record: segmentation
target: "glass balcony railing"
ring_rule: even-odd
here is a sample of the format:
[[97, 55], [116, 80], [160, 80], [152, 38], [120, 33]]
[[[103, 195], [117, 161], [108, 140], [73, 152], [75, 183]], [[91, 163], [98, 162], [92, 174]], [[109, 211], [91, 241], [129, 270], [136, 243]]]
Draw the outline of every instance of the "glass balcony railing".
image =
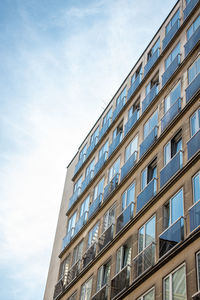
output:
[[181, 110], [181, 98], [178, 98], [176, 101], [169, 109], [165, 114], [161, 120], [161, 132], [163, 132], [172, 121], [179, 113]]
[[149, 59], [147, 63], [144, 67], [144, 76], [146, 76], [151, 69], [153, 67], [160, 55], [160, 48], [158, 48]]
[[112, 122], [112, 120], [113, 119], [109, 118], [102, 127], [99, 133], [99, 140], [102, 138], [107, 131], [110, 126]]
[[54, 292], [53, 299], [56, 299], [64, 290], [63, 279], [61, 278], [57, 283], [55, 286]]
[[63, 239], [62, 246], [62, 250], [68, 245], [74, 236], [74, 228], [72, 228], [66, 235]]
[[93, 297], [92, 295], [92, 300], [108, 300], [108, 286], [107, 284], [105, 285], [97, 292], [96, 293]]
[[136, 78], [134, 82], [132, 84], [128, 91], [127, 100], [128, 101], [131, 97], [132, 95], [135, 91], [139, 85], [142, 80], [142, 73], [140, 73]]
[[198, 130], [194, 136], [187, 142], [187, 146], [188, 160], [200, 150], [200, 130]]
[[91, 143], [87, 149], [86, 154], [86, 159], [88, 157], [95, 147], [97, 145], [98, 141], [98, 137], [95, 137], [94, 141]]
[[199, 41], [200, 39], [200, 26], [199, 26], [187, 42], [184, 47], [185, 49], [185, 58], [188, 55]]
[[112, 118], [113, 122], [117, 117], [124, 106], [126, 102], [126, 97], [123, 97], [113, 112]]
[[119, 173], [117, 173], [113, 178], [104, 189], [104, 192], [103, 201], [106, 201], [107, 199], [110, 195], [115, 190], [118, 185], [119, 179]]
[[79, 274], [81, 271], [81, 261], [80, 259], [69, 269], [67, 277], [67, 282], [68, 284], [72, 282]]
[[82, 183], [81, 188], [82, 193], [87, 187], [94, 176], [94, 170], [91, 170], [90, 172], [86, 177]]
[[155, 126], [149, 134], [140, 145], [140, 159], [144, 153], [151, 147], [157, 138], [158, 130], [158, 126]]
[[77, 233], [78, 235], [78, 233], [86, 223], [87, 221], [88, 216], [88, 212], [87, 211], [83, 213], [83, 214], [79, 219], [75, 226], [74, 231], [74, 237]]
[[189, 102], [193, 97], [194, 96], [196, 95], [200, 88], [200, 72], [188, 86], [185, 91], [186, 91], [186, 102]]
[[119, 132], [118, 134], [110, 145], [109, 148], [109, 156], [111, 155], [121, 142], [122, 138], [122, 132]]
[[157, 191], [157, 178], [153, 178], [147, 185], [140, 193], [137, 198], [137, 207], [136, 212], [138, 212], [154, 197]]
[[188, 17], [195, 7], [199, 2], [199, 0], [191, 0], [187, 5], [183, 12], [184, 14], [184, 20]]
[[118, 294], [124, 290], [129, 287], [130, 275], [130, 266], [128, 265], [126, 265], [121, 271], [112, 278], [111, 283], [111, 299], [115, 298]]
[[108, 157], [108, 152], [106, 151], [99, 159], [94, 168], [94, 176], [99, 172], [105, 163]]
[[96, 243], [93, 243], [87, 250], [83, 256], [83, 268], [84, 268], [95, 258], [96, 254]]
[[198, 201], [189, 209], [190, 223], [190, 232], [194, 231], [194, 230], [200, 226], [200, 200]]
[[116, 226], [116, 234], [122, 230], [126, 225], [133, 217], [134, 208], [134, 204], [132, 201], [121, 214], [117, 217]]
[[136, 109], [133, 114], [129, 119], [127, 123], [125, 124], [124, 135], [126, 136], [127, 134], [136, 122], [137, 121], [139, 116], [137, 115], [139, 115], [139, 111]]
[[75, 190], [72, 196], [69, 200], [68, 210], [69, 209], [70, 209], [75, 202], [76, 202], [78, 198], [81, 193], [81, 188], [80, 187], [76, 189], [76, 192]]
[[102, 251], [102, 249], [112, 241], [114, 233], [114, 224], [113, 224], [107, 228], [101, 235], [98, 241], [98, 252]]
[[180, 242], [183, 240], [184, 240], [184, 218], [182, 217], [180, 217], [177, 221], [167, 228], [159, 237], [159, 257], [161, 257], [165, 254]]
[[178, 19], [171, 28], [169, 32], [165, 35], [165, 39], [164, 37], [162, 44], [163, 42], [163, 50], [164, 50], [173, 38], [178, 30], [180, 26], [180, 19]]
[[127, 175], [134, 166], [137, 160], [137, 153], [139, 152], [135, 151], [129, 158], [126, 162], [121, 169], [121, 176], [120, 180], [122, 181]]
[[160, 187], [163, 187], [178, 171], [182, 168], [183, 164], [183, 153], [184, 152], [180, 151], [178, 153], [174, 155], [170, 161], [164, 166], [160, 172]]
[[156, 85], [158, 84], [154, 85], [148, 94], [142, 102], [142, 113], [143, 113], [154, 99], [158, 93], [158, 85]]
[[149, 245], [133, 259], [133, 280], [135, 280], [146, 271], [152, 267], [155, 263], [155, 249], [156, 251], [155, 243], [153, 242]]
[[89, 208], [88, 217], [89, 220], [95, 212], [100, 208], [102, 201], [103, 196], [101, 193], [91, 204]]
[[180, 54], [179, 53], [171, 63], [164, 73], [163, 72], [162, 79], [162, 86], [164, 86], [169, 80], [178, 68], [180, 64], [181, 60], [180, 58]]
[[79, 170], [83, 164], [86, 158], [86, 154], [84, 154], [80, 160], [78, 162], [75, 167], [75, 171], [74, 174], [76, 174]]

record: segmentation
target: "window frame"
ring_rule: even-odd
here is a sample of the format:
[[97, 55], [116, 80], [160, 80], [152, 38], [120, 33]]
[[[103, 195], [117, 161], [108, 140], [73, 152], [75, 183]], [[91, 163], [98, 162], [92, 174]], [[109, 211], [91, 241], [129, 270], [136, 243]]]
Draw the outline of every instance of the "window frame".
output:
[[[200, 129], [200, 107], [196, 109], [190, 117], [190, 137], [192, 138]], [[192, 117], [195, 115], [197, 115], [197, 122], [199, 127], [195, 133], [193, 135], [192, 132], [192, 121], [191, 123], [192, 119]]]
[[[156, 223], [156, 213], [152, 215], [138, 230], [138, 254], [139, 254], [145, 250], [152, 242], [146, 246], [145, 247], [146, 241], [146, 226], [154, 217], [155, 221], [155, 233], [154, 241], [155, 243], [157, 234]], [[142, 228], [144, 228], [144, 234], [143, 243], [143, 247], [141, 248], [143, 248], [140, 252], [139, 247], [139, 235], [140, 235], [139, 233]]]
[[[89, 300], [91, 299], [92, 291], [93, 277], [94, 276], [90, 276], [81, 286], [80, 293], [80, 300]], [[87, 285], [89, 282], [90, 281], [91, 281], [91, 285], [89, 298], [86, 298], [86, 293], [83, 294], [83, 298], [82, 296], [82, 292], [83, 286], [87, 286], [85, 288], [85, 292], [87, 288], [88, 289]]]
[[[136, 180], [134, 179], [133, 181], [124, 191], [121, 196], [121, 212], [122, 212], [133, 202], [135, 206], [136, 200]], [[130, 201], [130, 202], [127, 206], [127, 198], [128, 192], [132, 187], [133, 185], [134, 191], [134, 201]], [[123, 209], [123, 207], [123, 195], [125, 195], [125, 204]]]
[[136, 299], [139, 300], [144, 300], [144, 297], [148, 295], [148, 293], [150, 293], [153, 289], [154, 291], [154, 300], [155, 300], [155, 286], [154, 286], [151, 288], [143, 294], [138, 298]]
[[195, 173], [192, 177], [192, 189], [193, 201], [193, 205], [194, 205], [198, 202], [200, 201], [200, 197], [196, 202], [194, 202], [195, 198], [194, 191], [194, 179], [198, 174], [199, 176], [199, 187], [200, 185], [200, 169], [199, 171]]
[[[189, 79], [190, 75], [189, 77], [189, 72], [192, 67], [197, 64], [197, 61], [200, 60], [200, 54], [198, 54], [198, 55], [191, 65], [188, 67], [187, 72], [187, 78], [188, 86], [194, 81], [199, 74], [200, 73], [200, 69], [199, 72], [195, 74], [195, 75], [191, 81]], [[200, 62], [199, 63], [200, 65]]]
[[200, 291], [200, 272], [198, 272], [198, 268], [200, 271], [200, 262], [198, 265], [198, 255], [200, 258], [200, 249], [196, 254], [196, 265], [197, 279], [197, 290]]

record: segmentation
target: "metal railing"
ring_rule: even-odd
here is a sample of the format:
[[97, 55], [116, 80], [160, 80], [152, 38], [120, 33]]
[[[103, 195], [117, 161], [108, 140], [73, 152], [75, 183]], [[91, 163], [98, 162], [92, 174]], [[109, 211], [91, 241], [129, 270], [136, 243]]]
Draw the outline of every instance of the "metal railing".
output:
[[102, 249], [112, 241], [114, 233], [114, 224], [111, 225], [103, 232], [99, 238], [98, 243], [98, 252], [102, 251]]
[[113, 110], [112, 120], [115, 120], [116, 118], [117, 117], [124, 106], [126, 102], [126, 97], [123, 97], [116, 107], [114, 111]]
[[62, 250], [69, 244], [71, 240], [74, 236], [74, 227], [72, 228], [71, 229], [66, 235], [63, 239], [62, 244]]
[[144, 112], [156, 96], [158, 93], [158, 84], [155, 84], [150, 91], [146, 96], [144, 100], [142, 102], [142, 113]]
[[109, 156], [111, 156], [111, 155], [121, 142], [122, 138], [122, 132], [119, 132], [118, 134], [112, 142], [109, 147]]
[[86, 154], [86, 159], [88, 157], [95, 147], [98, 142], [99, 138], [98, 140], [98, 137], [95, 137], [93, 142], [91, 143], [87, 149]]
[[128, 288], [130, 279], [130, 269], [131, 269], [130, 265], [126, 265], [123, 269], [112, 278], [111, 283], [111, 299], [112, 299], [118, 295], [119, 293], [127, 288]]
[[180, 19], [177, 19], [177, 20], [171, 28], [169, 32], [168, 32], [163, 40], [163, 49], [165, 49], [175, 35], [178, 30], [180, 26]]
[[82, 183], [81, 188], [82, 193], [87, 187], [94, 176], [94, 170], [91, 170], [90, 172], [86, 177]]
[[140, 159], [144, 153], [151, 147], [157, 138], [158, 130], [158, 126], [155, 126], [148, 135], [143, 141], [140, 145]]
[[139, 85], [142, 80], [142, 73], [138, 74], [138, 75], [135, 80], [132, 84], [128, 91], [127, 100], [128, 101], [131, 97], [132, 95], [135, 91]]
[[96, 250], [97, 246], [95, 241], [86, 251], [83, 256], [83, 262], [82, 260], [83, 265], [83, 269], [84, 268], [95, 258], [96, 254]]
[[181, 58], [180, 54], [178, 54], [171, 63], [163, 74], [162, 77], [162, 86], [164, 86], [169, 80], [178, 68], [181, 62]]
[[83, 164], [86, 158], [86, 154], [82, 154], [84, 155], [80, 158], [82, 159], [79, 159], [78, 163], [75, 165], [75, 169], [74, 176], [76, 174]]
[[116, 188], [119, 182], [119, 173], [117, 173], [113, 178], [107, 185], [104, 189], [103, 201], [106, 201], [107, 199], [110, 195]]
[[74, 192], [72, 196], [69, 200], [68, 211], [72, 206], [75, 202], [76, 202], [78, 198], [81, 193], [81, 187], [78, 187]]
[[125, 137], [127, 134], [136, 122], [138, 119], [138, 111], [136, 108], [133, 114], [129, 119], [125, 125], [124, 133]]
[[120, 181], [122, 181], [130, 171], [133, 167], [135, 164], [137, 160], [137, 155], [138, 153], [139, 152], [135, 151], [134, 152], [129, 158], [126, 162], [121, 169], [121, 176]]
[[187, 143], [187, 150], [188, 156], [188, 160], [200, 150], [200, 128], [191, 138]]
[[149, 59], [147, 63], [144, 67], [144, 75], [145, 77], [154, 65], [158, 59], [160, 55], [160, 48], [157, 48], [155, 52], [153, 54]]
[[71, 283], [79, 274], [81, 271], [82, 266], [82, 262], [80, 258], [78, 261], [74, 263], [70, 269], [69, 269], [67, 277], [67, 284]]
[[86, 210], [81, 217], [80, 217], [75, 226], [74, 231], [74, 237], [77, 233], [78, 235], [78, 233], [86, 223], [88, 218], [88, 213]]
[[109, 118], [102, 127], [99, 133], [99, 140], [102, 138], [107, 131], [110, 126], [112, 122], [112, 118]]
[[99, 289], [101, 290], [99, 290], [92, 296], [92, 300], [107, 300], [108, 298], [108, 294], [109, 288], [107, 284], [104, 285], [104, 286]]
[[138, 212], [154, 197], [157, 191], [157, 178], [153, 178], [147, 185], [140, 193], [137, 197], [137, 203], [136, 212]]
[[180, 96], [168, 110], [165, 114], [161, 120], [161, 132], [163, 132], [166, 128], [179, 113], [181, 110], [181, 99]]
[[134, 202], [131, 202], [117, 218], [116, 223], [116, 234], [118, 234], [128, 223], [133, 217], [134, 207]]
[[93, 201], [90, 206], [89, 209], [88, 215], [88, 219], [90, 219], [95, 212], [100, 208], [102, 202], [103, 196], [102, 194], [103, 193], [99, 194], [97, 198], [94, 200]]
[[106, 150], [103, 155], [99, 158], [98, 162], [95, 164], [94, 171], [94, 176], [98, 173], [105, 163], [108, 157], [108, 153]]

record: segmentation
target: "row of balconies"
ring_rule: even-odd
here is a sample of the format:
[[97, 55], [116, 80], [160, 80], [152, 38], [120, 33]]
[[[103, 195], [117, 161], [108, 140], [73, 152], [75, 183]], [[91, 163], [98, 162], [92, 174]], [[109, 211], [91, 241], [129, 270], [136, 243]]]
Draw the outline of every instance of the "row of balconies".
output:
[[[77, 173], [85, 161], [89, 156], [94, 149], [98, 142], [101, 140], [108, 130], [111, 124], [117, 117], [120, 113], [125, 105], [129, 100], [132, 96], [142, 81], [142, 73], [140, 73], [132, 84], [128, 91], [127, 96], [122, 98], [118, 105], [113, 112], [112, 117], [108, 119], [106, 123], [102, 127], [99, 133], [99, 136], [91, 143], [87, 149], [86, 154], [84, 154], [78, 162], [75, 167], [75, 174]], [[180, 57], [180, 53], [174, 60], [162, 76], [162, 86], [164, 86], [179, 66], [181, 62]], [[185, 45], [185, 58], [194, 47], [199, 41], [200, 37], [200, 26], [193, 35]], [[166, 35], [163, 41], [163, 51], [173, 38], [180, 27], [180, 20], [177, 20], [175, 24], [173, 25], [171, 29]], [[155, 64], [158, 59], [160, 55], [160, 48], [158, 48], [153, 54], [144, 67], [144, 77], [146, 76]], [[150, 105], [151, 101], [154, 99], [158, 92], [158, 86], [154, 86], [149, 95], [147, 95], [142, 104], [142, 112], [144, 112], [146, 108]], [[191, 0], [187, 6], [184, 11], [184, 21], [188, 17], [195, 7], [198, 4], [199, 0]]]

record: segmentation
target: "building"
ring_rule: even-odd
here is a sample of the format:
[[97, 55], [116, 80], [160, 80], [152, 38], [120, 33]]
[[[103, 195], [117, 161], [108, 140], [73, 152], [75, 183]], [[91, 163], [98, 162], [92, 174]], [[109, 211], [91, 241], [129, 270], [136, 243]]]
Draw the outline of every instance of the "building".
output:
[[200, 89], [200, 0], [179, 0], [174, 7], [123, 83], [80, 147], [78, 152], [68, 166], [66, 179], [47, 282], [44, 300], [72, 300], [136, 299], [140, 300], [163, 299], [191, 299], [196, 300], [200, 298]]

